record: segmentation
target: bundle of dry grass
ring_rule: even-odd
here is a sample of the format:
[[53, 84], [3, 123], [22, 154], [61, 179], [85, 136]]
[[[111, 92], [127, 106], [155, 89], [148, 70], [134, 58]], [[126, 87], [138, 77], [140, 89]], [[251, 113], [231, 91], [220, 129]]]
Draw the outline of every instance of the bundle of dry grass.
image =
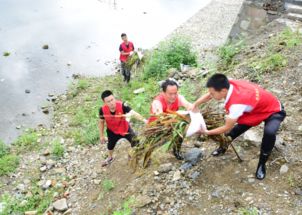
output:
[[157, 119], [145, 127], [142, 132], [139, 136], [140, 144], [133, 149], [131, 153], [131, 158], [130, 165], [134, 170], [137, 166], [139, 161], [142, 159], [142, 167], [145, 168], [148, 164], [151, 158], [152, 152], [159, 147], [164, 146], [167, 151], [173, 147], [179, 148], [184, 138], [188, 124], [191, 120], [187, 117], [179, 114], [175, 112], [170, 113], [163, 113], [157, 117]]
[[[130, 165], [134, 170], [138, 165], [141, 159], [142, 161], [142, 167], [146, 168], [151, 158], [152, 152], [162, 146], [167, 151], [175, 146], [179, 151], [185, 135], [187, 128], [190, 122], [189, 116], [181, 115], [175, 112], [171, 112], [169, 113], [164, 113], [158, 116], [156, 120], [148, 125], [144, 128], [139, 136], [140, 144], [132, 149], [131, 156]], [[214, 108], [212, 103], [203, 107], [201, 111], [202, 113], [208, 129], [213, 129], [218, 127], [224, 124], [224, 114], [219, 112]], [[223, 134], [221, 135], [213, 135], [206, 137], [211, 139], [218, 143], [222, 144], [229, 145], [231, 141], [231, 139]]]

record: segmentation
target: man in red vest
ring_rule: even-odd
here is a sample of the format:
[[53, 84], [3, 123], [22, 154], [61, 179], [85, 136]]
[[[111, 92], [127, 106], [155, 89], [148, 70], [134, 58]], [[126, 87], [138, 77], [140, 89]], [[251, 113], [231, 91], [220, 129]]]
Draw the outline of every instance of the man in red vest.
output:
[[[245, 132], [250, 128], [258, 125], [262, 122], [264, 122], [264, 132], [262, 140], [260, 157], [256, 172], [256, 178], [260, 180], [264, 179], [266, 175], [266, 169], [265, 164], [275, 144], [276, 135], [281, 123], [287, 115], [280, 102], [274, 95], [257, 85], [247, 81], [241, 80], [228, 80], [226, 76], [222, 74], [214, 74], [208, 81], [206, 85], [209, 91], [208, 93], [198, 99], [194, 104], [194, 108], [201, 104], [210, 100], [213, 98], [217, 100], [225, 99], [225, 103], [224, 103], [227, 115], [225, 125], [212, 130], [202, 132], [208, 135], [215, 135], [225, 133], [233, 139], [233, 140]], [[228, 147], [220, 145], [212, 154], [214, 156], [218, 156], [224, 154]]]
[[102, 93], [101, 98], [105, 104], [101, 107], [99, 111], [99, 115], [100, 119], [99, 124], [100, 140], [103, 145], [106, 141], [104, 134], [105, 121], [107, 126], [107, 132], [108, 142], [107, 146], [109, 155], [107, 159], [103, 162], [102, 166], [105, 166], [109, 164], [113, 161], [113, 151], [116, 144], [120, 139], [125, 138], [131, 143], [131, 147], [134, 147], [138, 142], [134, 140], [135, 136], [134, 132], [126, 119], [126, 115], [133, 116], [139, 120], [144, 121], [142, 122], [147, 123], [147, 120], [145, 119], [139, 114], [133, 110], [128, 106], [124, 103], [115, 99], [111, 91], [107, 90]]
[[[188, 110], [188, 109], [192, 109], [192, 104], [185, 99], [182, 95], [178, 94], [178, 90], [179, 86], [178, 86], [177, 82], [171, 79], [168, 79], [163, 82], [161, 86], [162, 88], [162, 92], [157, 96], [155, 98], [152, 103], [151, 108], [151, 115], [154, 115], [149, 118], [149, 123], [157, 119], [155, 115], [157, 115], [161, 113], [166, 113], [170, 111], [178, 111], [180, 107], [183, 107]], [[178, 146], [173, 148], [173, 152], [176, 158], [180, 160], [184, 159], [183, 158], [180, 152], [180, 149], [181, 145]]]
[[134, 46], [132, 42], [128, 41], [127, 35], [124, 32], [123, 34], [122, 32], [121, 37], [123, 41], [120, 45], [119, 49], [120, 53], [120, 58], [121, 64], [122, 74], [124, 77], [124, 81], [128, 83], [130, 80], [131, 75], [131, 71], [126, 67], [126, 62], [129, 56], [133, 53], [134, 49]]

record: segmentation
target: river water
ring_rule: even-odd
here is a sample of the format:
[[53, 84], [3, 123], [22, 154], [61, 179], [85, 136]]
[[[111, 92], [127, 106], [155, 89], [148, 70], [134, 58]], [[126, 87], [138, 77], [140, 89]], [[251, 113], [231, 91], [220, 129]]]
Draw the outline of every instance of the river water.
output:
[[[5, 0], [0, 0], [0, 123], [0, 138], [8, 143], [12, 142], [25, 128], [34, 127], [41, 124], [49, 127], [50, 116], [42, 113], [41, 106], [47, 104], [47, 95], [63, 93], [72, 79], [72, 74], [100, 76], [111, 74], [114, 66], [111, 62], [119, 56], [118, 48], [121, 41], [120, 36], [122, 32], [127, 33], [129, 40], [133, 41], [135, 46], [147, 49], [152, 47], [162, 40], [178, 26], [184, 22], [200, 9], [208, 4], [211, 0], [114, 0]], [[10, 56], [4, 57], [3, 52], [9, 52]], [[49, 49], [41, 49], [47, 44]], [[31, 93], [24, 93], [27, 89]]]

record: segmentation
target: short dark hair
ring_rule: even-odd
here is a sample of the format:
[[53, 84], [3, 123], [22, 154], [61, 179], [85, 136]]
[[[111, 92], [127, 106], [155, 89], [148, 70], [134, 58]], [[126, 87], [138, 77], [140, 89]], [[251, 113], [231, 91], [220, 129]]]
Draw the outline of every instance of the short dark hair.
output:
[[227, 77], [223, 74], [217, 73], [215, 74], [209, 78], [206, 84], [206, 87], [209, 88], [213, 88], [217, 91], [221, 91], [223, 89], [229, 89], [230, 85], [230, 84]]
[[127, 36], [126, 33], [122, 33], [121, 36], [122, 37]]
[[104, 100], [105, 98], [111, 95], [113, 95], [112, 91], [108, 90], [106, 90], [102, 92], [101, 97], [104, 102]]
[[173, 80], [169, 79], [168, 79], [164, 81], [161, 85], [162, 90], [165, 92], [166, 92], [168, 86], [176, 86], [178, 88], [179, 87], [177, 82]]

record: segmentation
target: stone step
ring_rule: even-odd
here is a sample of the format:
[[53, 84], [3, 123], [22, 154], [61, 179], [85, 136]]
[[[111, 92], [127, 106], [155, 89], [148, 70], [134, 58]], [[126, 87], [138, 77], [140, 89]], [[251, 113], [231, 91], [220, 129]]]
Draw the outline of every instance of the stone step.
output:
[[288, 13], [295, 13], [302, 14], [302, 6], [297, 5], [293, 4], [291, 4], [287, 3], [286, 5], [285, 3], [285, 8]]
[[292, 13], [288, 13], [287, 16], [287, 18], [293, 20], [298, 21], [302, 21], [302, 14]]

